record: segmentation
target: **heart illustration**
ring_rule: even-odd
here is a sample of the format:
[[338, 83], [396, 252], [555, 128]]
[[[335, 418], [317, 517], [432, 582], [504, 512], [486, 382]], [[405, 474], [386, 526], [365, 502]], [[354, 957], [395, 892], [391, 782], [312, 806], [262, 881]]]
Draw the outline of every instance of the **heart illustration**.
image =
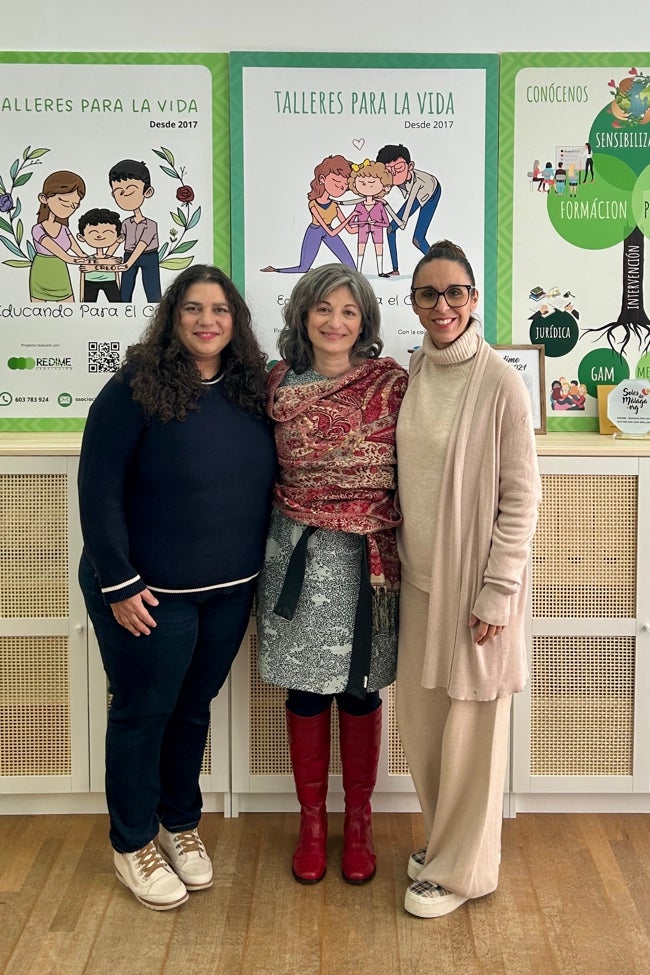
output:
[[610, 80], [610, 81], [608, 84], [608, 86], [612, 88], [616, 88], [616, 83], [614, 80]]
[[636, 68], [631, 68], [629, 72], [630, 75], [635, 75], [635, 77], [638, 73]]
[[351, 140], [352, 144], [357, 151], [361, 151], [365, 145], [365, 139], [361, 138]]

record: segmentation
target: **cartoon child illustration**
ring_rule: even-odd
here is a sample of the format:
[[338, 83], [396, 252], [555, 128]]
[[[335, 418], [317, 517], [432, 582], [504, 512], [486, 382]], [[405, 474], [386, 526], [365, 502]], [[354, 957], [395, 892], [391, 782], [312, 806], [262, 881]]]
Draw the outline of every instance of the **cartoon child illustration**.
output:
[[543, 181], [543, 188], [544, 192], [549, 192], [554, 183], [555, 171], [551, 162], [549, 160], [542, 171]]
[[120, 291], [117, 281], [117, 271], [125, 267], [109, 253], [109, 249], [114, 249], [118, 243], [124, 240], [121, 230], [121, 219], [118, 213], [104, 208], [95, 208], [88, 211], [80, 217], [77, 239], [92, 248], [95, 252], [81, 268], [83, 275], [83, 292], [79, 299], [88, 302], [96, 302], [100, 291], [104, 293], [109, 302], [121, 302]]
[[52, 173], [45, 179], [42, 191], [38, 197], [40, 205], [36, 223], [32, 228], [31, 233], [36, 253], [31, 265], [29, 279], [30, 301], [37, 303], [52, 301], [59, 302], [74, 302], [74, 297], [67, 265], [79, 263], [87, 257], [69, 230], [69, 219], [78, 207], [86, 192], [84, 180], [76, 173], [62, 170]]
[[383, 251], [384, 229], [389, 226], [389, 219], [383, 198], [392, 185], [392, 179], [384, 164], [366, 159], [359, 165], [352, 164], [352, 172], [348, 181], [349, 189], [364, 198], [354, 207], [352, 225], [356, 228], [358, 235], [357, 258], [357, 269], [361, 271], [368, 238], [372, 236], [375, 251], [378, 275], [383, 275]]
[[436, 177], [428, 173], [415, 169], [408, 149], [401, 144], [383, 146], [377, 154], [377, 160], [385, 165], [392, 178], [393, 186], [397, 186], [405, 201], [397, 213], [393, 211], [388, 203], [386, 204], [391, 220], [387, 235], [393, 270], [384, 276], [399, 276], [396, 237], [397, 229], [404, 230], [410, 218], [419, 210], [412, 242], [417, 249], [426, 254], [430, 246], [426, 238], [428, 230], [441, 196], [441, 186]]
[[126, 268], [121, 277], [120, 293], [122, 302], [131, 302], [138, 272], [140, 268], [145, 294], [149, 302], [158, 302], [161, 297], [161, 289], [158, 250], [158, 223], [142, 214], [142, 205], [154, 195], [149, 170], [145, 163], [127, 158], [114, 165], [109, 172], [109, 181], [114, 200], [121, 210], [133, 212], [133, 216], [123, 221], [121, 229], [125, 241], [124, 262]]
[[354, 210], [346, 217], [334, 201], [342, 196], [346, 192], [351, 171], [351, 163], [341, 155], [327, 156], [315, 168], [308, 195], [308, 205], [311, 217], [311, 222], [305, 233], [302, 244], [299, 265], [280, 268], [270, 265], [260, 270], [267, 272], [290, 273], [304, 273], [312, 267], [322, 244], [326, 246], [340, 262], [355, 269], [355, 263], [348, 249], [339, 236], [343, 229], [348, 228], [349, 232], [353, 232], [348, 226], [353, 218]]
[[578, 384], [576, 380], [569, 381], [563, 376], [552, 381], [550, 398], [552, 409], [562, 411], [570, 410], [575, 411], [580, 410], [584, 410], [587, 391], [585, 384]]
[[579, 173], [574, 163], [570, 162], [567, 167], [567, 179], [569, 187], [569, 195], [573, 197], [577, 196], [577, 189], [579, 181]]

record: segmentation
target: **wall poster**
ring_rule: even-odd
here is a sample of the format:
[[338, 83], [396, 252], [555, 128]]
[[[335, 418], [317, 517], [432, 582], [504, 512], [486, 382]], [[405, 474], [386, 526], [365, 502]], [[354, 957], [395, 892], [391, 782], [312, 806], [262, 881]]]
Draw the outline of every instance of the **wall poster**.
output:
[[311, 267], [337, 261], [362, 270], [372, 284], [381, 305], [385, 353], [406, 365], [411, 350], [420, 345], [423, 331], [409, 304], [410, 281], [415, 264], [434, 241], [446, 237], [462, 245], [473, 265], [480, 293], [479, 313], [485, 320], [486, 337], [495, 341], [497, 82], [497, 55], [279, 54], [238, 52], [231, 55], [231, 113], [233, 274], [246, 293], [263, 346], [272, 359], [277, 357], [276, 340], [282, 325], [282, 308], [298, 276]]
[[500, 187], [511, 187], [500, 192], [500, 230], [498, 327], [502, 342], [542, 344], [545, 349], [545, 399], [549, 431], [598, 430], [598, 385], [615, 385], [627, 378], [650, 379], [650, 320], [644, 308], [644, 243], [650, 232], [650, 53], [562, 54], [504, 54], [501, 59], [500, 151]]
[[198, 54], [0, 53], [0, 431], [69, 431], [82, 429], [90, 402], [118, 365], [126, 349], [143, 331], [163, 290], [180, 270], [195, 262], [215, 262], [229, 268], [228, 101], [227, 56]]

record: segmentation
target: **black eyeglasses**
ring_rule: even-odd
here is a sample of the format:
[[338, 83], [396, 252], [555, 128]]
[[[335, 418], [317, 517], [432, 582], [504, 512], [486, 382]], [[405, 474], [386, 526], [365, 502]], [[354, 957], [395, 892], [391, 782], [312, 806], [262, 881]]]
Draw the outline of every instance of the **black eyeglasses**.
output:
[[463, 307], [468, 303], [471, 293], [476, 290], [474, 286], [462, 284], [449, 285], [442, 293], [431, 286], [416, 287], [411, 290], [411, 296], [413, 304], [422, 309], [434, 309], [442, 295], [444, 296], [446, 304], [453, 309]]

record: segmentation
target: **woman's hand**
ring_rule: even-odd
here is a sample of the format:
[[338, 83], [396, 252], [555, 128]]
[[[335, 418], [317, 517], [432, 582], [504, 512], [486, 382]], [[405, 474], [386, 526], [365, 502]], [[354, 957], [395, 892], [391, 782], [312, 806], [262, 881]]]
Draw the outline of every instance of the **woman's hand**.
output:
[[482, 646], [488, 641], [501, 634], [505, 626], [497, 626], [480, 620], [472, 613], [468, 625], [475, 631], [473, 634], [473, 640], [475, 644]]
[[149, 635], [152, 627], [156, 627], [156, 622], [150, 614], [145, 604], [156, 607], [160, 601], [147, 589], [144, 590], [129, 598], [113, 603], [111, 608], [116, 621], [133, 635], [138, 637], [142, 634]]

